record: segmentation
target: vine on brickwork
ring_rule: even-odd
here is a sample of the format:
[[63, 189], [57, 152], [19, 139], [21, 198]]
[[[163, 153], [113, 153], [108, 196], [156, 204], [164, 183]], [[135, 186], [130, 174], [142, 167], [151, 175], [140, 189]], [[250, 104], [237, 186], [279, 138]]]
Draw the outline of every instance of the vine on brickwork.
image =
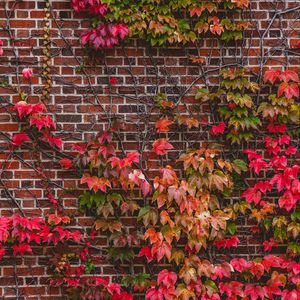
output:
[[139, 1], [105, 1], [72, 0], [72, 6], [77, 13], [81, 13], [87, 15], [91, 18], [91, 29], [84, 32], [81, 36], [81, 40], [83, 45], [89, 44], [92, 48], [110, 48], [117, 44], [127, 36], [132, 37], [145, 37], [153, 45], [162, 45], [166, 43], [181, 43], [196, 42], [201, 34], [209, 33], [219, 37], [223, 41], [238, 40], [242, 38], [242, 33], [244, 29], [248, 28], [249, 23], [245, 21], [229, 19], [228, 17], [220, 18], [221, 11], [229, 11], [229, 15], [238, 10], [247, 8], [249, 4], [247, 0], [217, 1], [204, 1], [200, 3], [197, 1], [147, 1], [143, 0]]
[[[5, 108], [18, 125], [18, 132], [11, 135], [1, 133], [7, 142], [7, 157], [2, 165], [1, 176], [12, 161], [16, 160], [33, 171], [45, 193], [47, 201], [46, 207], [39, 207], [40, 217], [30, 217], [5, 180], [0, 176], [0, 182], [6, 196], [12, 203], [11, 214], [0, 216], [0, 258], [33, 255], [36, 247], [53, 248], [51, 286], [67, 287], [68, 297], [75, 299], [98, 299], [133, 300], [136, 294], [147, 300], [281, 299], [287, 300], [300, 298], [300, 271], [299, 254], [300, 214], [299, 207], [300, 195], [299, 166], [296, 140], [300, 114], [299, 95], [299, 71], [286, 66], [281, 68], [265, 68], [267, 54], [262, 49], [260, 67], [254, 70], [245, 67], [243, 62], [223, 64], [222, 58], [219, 66], [210, 69], [212, 54], [205, 57], [201, 56], [200, 37], [218, 38], [221, 53], [225, 42], [242, 39], [244, 30], [250, 27], [249, 22], [239, 20], [235, 13], [248, 8], [250, 3], [246, 0], [216, 1], [130, 1], [101, 1], [72, 0], [71, 4], [75, 11], [91, 19], [91, 28], [81, 34], [81, 43], [95, 49], [113, 47], [134, 37], [145, 38], [152, 46], [177, 43], [194, 43], [198, 54], [187, 58], [199, 73], [174, 99], [162, 90], [158, 71], [153, 81], [154, 93], [150, 95], [137, 92], [139, 83], [131, 66], [127, 69], [137, 91], [127, 99], [145, 107], [143, 113], [138, 112], [131, 120], [114, 113], [114, 100], [125, 97], [118, 89], [122, 82], [110, 73], [105, 56], [103, 60], [108, 79], [109, 105], [104, 105], [91, 84], [86, 62], [76, 56], [62, 32], [62, 26], [55, 19], [58, 32], [79, 65], [77, 71], [93, 95], [92, 104], [102, 113], [98, 116], [107, 126], [87, 141], [79, 141], [67, 146], [57, 132], [61, 130], [48, 106], [53, 82], [61, 81], [50, 71], [51, 58], [50, 18], [55, 12], [46, 0], [43, 34], [44, 46], [41, 78], [45, 80], [38, 102], [23, 86], [31, 86], [31, 81], [38, 77], [30, 67], [23, 68], [21, 81], [2, 80], [1, 86], [14, 94], [13, 102], [6, 103]], [[62, 185], [52, 178], [44, 158], [54, 160], [57, 167], [72, 174], [77, 180], [74, 188], [65, 188], [65, 179], [61, 177]], [[249, 252], [247, 257], [241, 257], [237, 249], [244, 244], [248, 250], [249, 235], [241, 233], [241, 219], [251, 225], [252, 238], [259, 240], [261, 256]], [[19, 60], [7, 12], [7, 31], [17, 65], [16, 72], [19, 77]], [[64, 197], [70, 194], [78, 199], [76, 211], [66, 213]], [[129, 152], [124, 145], [128, 140], [127, 130], [132, 133], [133, 129], [137, 132], [133, 149]], [[97, 267], [111, 264], [116, 278], [108, 278], [106, 273]], [[89, 225], [79, 230], [78, 216], [89, 220]], [[179, 149], [174, 134], [180, 133], [185, 145]], [[16, 295], [20, 299], [17, 269], [15, 267]], [[189, 141], [189, 132], [197, 132], [195, 143]], [[5, 44], [0, 40], [0, 55], [5, 55]], [[273, 13], [277, 17], [298, 8]], [[20, 150], [28, 153], [32, 162], [21, 155]], [[107, 237], [107, 246], [100, 245], [102, 237]], [[209, 82], [217, 77], [221, 78], [215, 86]], [[163, 80], [175, 79], [164, 74]], [[81, 100], [90, 101], [88, 94]], [[32, 194], [38, 206], [38, 197]], [[257, 141], [263, 143], [262, 147], [257, 146]], [[274, 17], [266, 31], [270, 30]]]
[[51, 51], [50, 30], [50, 2], [46, 1], [44, 10], [45, 14], [44, 21], [44, 25], [43, 29], [44, 33], [43, 39], [44, 38], [43, 42], [44, 46], [43, 49], [43, 53], [44, 55], [42, 68], [43, 70], [42, 74], [45, 82], [44, 85], [42, 93], [43, 98], [44, 101], [49, 102], [50, 95], [51, 91], [52, 81], [50, 73], [51, 55]]

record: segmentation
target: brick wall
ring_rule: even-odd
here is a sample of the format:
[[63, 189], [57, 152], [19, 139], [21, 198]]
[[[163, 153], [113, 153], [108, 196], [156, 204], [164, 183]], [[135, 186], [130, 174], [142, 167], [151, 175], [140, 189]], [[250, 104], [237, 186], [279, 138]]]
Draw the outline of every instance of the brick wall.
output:
[[[197, 55], [197, 48], [193, 45], [159, 48], [151, 48], [141, 40], [131, 40], [122, 47], [100, 51], [91, 58], [79, 44], [78, 35], [89, 24], [70, 9], [70, 1], [51, 0], [51, 73], [53, 84], [48, 106], [58, 125], [56, 134], [64, 140], [64, 151], [70, 151], [71, 143], [90, 140], [100, 131], [108, 127], [112, 120], [118, 119], [125, 124], [124, 132], [120, 135], [119, 150], [138, 150], [145, 153], [144, 169], [151, 178], [162, 164], [172, 164], [180, 152], [188, 147], [197, 147], [202, 143], [212, 139], [207, 129], [183, 130], [175, 127], [168, 135], [177, 150], [170, 152], [164, 161], [158, 161], [149, 151], [152, 140], [156, 138], [152, 122], [157, 111], [153, 110], [153, 96], [159, 93], [166, 93], [170, 100], [180, 101], [180, 112], [186, 115], [186, 106], [192, 112], [213, 122], [210, 106], [199, 106], [192, 96], [197, 86], [217, 83], [219, 69], [225, 66], [242, 65], [251, 67], [254, 73], [259, 74], [260, 67], [289, 65], [298, 68], [300, 61], [299, 50], [290, 48], [290, 40], [300, 38], [300, 7], [298, 1], [251, 1], [251, 9], [243, 14], [242, 18], [251, 20], [254, 28], [247, 31], [243, 40], [222, 46], [214, 39], [204, 39], [199, 42], [199, 53], [206, 58], [206, 63], [200, 68], [189, 60], [189, 55]], [[79, 188], [79, 174], [61, 170], [55, 153], [47, 149], [38, 155], [29, 150], [19, 150], [15, 156], [9, 156], [8, 141], [12, 134], [18, 132], [18, 125], [12, 113], [6, 108], [20, 100], [14, 92], [6, 88], [0, 88], [0, 164], [2, 168], [0, 174], [0, 209], [2, 215], [17, 211], [17, 203], [29, 217], [42, 215], [50, 208], [40, 177], [35, 170], [37, 161], [41, 159], [47, 174], [51, 179], [51, 186], [58, 198], [63, 189]], [[43, 59], [44, 11], [45, 1], [34, 1], [27, 0], [19, 2], [7, 1], [0, 1], [0, 37], [4, 42], [4, 54], [0, 59], [0, 79], [13, 84], [18, 84], [30, 95], [29, 101], [36, 102], [40, 97], [43, 83], [42, 70]], [[53, 255], [54, 250], [50, 248], [35, 248], [33, 256], [18, 257], [14, 258], [7, 256], [0, 263], [0, 299], [62, 299], [66, 298], [59, 288], [49, 286], [49, 260]], [[247, 225], [241, 220], [244, 225], [239, 232], [248, 242], [236, 251], [243, 256], [255, 255], [261, 251], [260, 242], [247, 237]], [[66, 194], [61, 197], [66, 214], [77, 213], [77, 197], [71, 194]], [[93, 223], [93, 218], [77, 215], [73, 225], [83, 230]], [[99, 263], [98, 270], [99, 274], [113, 276], [116, 270], [113, 266]], [[19, 75], [25, 66], [33, 69], [34, 75], [29, 84]], [[99, 245], [104, 247], [109, 245], [107, 236], [97, 236]], [[111, 76], [118, 78], [118, 84], [112, 87], [107, 84]], [[128, 230], [134, 229], [136, 225], [132, 219], [128, 218]], [[140, 260], [135, 264], [137, 272], [144, 269]]]

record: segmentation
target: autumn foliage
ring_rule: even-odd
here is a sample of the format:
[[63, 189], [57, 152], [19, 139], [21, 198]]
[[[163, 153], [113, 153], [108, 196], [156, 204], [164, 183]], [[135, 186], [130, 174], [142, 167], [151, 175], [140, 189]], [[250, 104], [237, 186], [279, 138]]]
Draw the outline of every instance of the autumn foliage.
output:
[[[64, 251], [54, 254], [50, 285], [64, 287], [74, 299], [97, 299], [132, 300], [137, 295], [147, 300], [171, 300], [270, 299], [300, 300], [300, 269], [299, 256], [300, 212], [299, 208], [300, 190], [297, 138], [297, 127], [299, 123], [299, 70], [287, 68], [265, 68], [261, 77], [255, 80], [253, 75], [257, 70], [236, 66], [220, 68], [217, 73], [219, 83], [213, 86], [208, 84], [193, 90], [192, 101], [200, 107], [209, 107], [216, 117], [210, 120], [187, 110], [163, 93], [157, 93], [152, 100], [153, 117], [146, 126], [154, 138], [146, 142], [144, 153], [137, 148], [130, 151], [124, 150], [118, 142], [125, 125], [115, 120], [93, 138], [73, 144], [65, 151], [63, 140], [56, 135], [57, 123], [43, 100], [31, 101], [24, 90], [10, 86], [17, 94], [18, 100], [8, 109], [18, 122], [20, 130], [11, 136], [9, 143], [9, 156], [21, 149], [44, 154], [44, 148], [57, 154], [57, 168], [72, 173], [79, 183], [74, 193], [78, 200], [77, 210], [72, 216], [64, 213], [64, 205], [49, 183], [42, 159], [37, 159], [35, 167], [50, 206], [49, 211], [40, 218], [28, 217], [19, 213], [0, 217], [0, 257], [33, 255], [35, 247], [63, 247]], [[71, 4], [76, 13], [89, 17], [91, 27], [80, 35], [81, 44], [87, 49], [94, 51], [119, 45], [132, 37], [143, 37], [153, 46], [169, 43], [197, 43], [202, 36], [212, 36], [224, 43], [241, 39], [244, 30], [250, 26], [248, 22], [228, 19], [226, 14], [249, 8], [249, 1], [169, 1], [164, 5], [158, 1], [104, 1], [72, 0]], [[183, 149], [177, 157], [166, 162], [168, 155], [176, 155], [178, 149], [169, 136], [177, 130], [202, 130], [207, 133], [207, 141], [201, 141], [201, 147]], [[246, 221], [252, 237], [260, 241], [260, 255], [244, 257], [238, 253], [238, 247], [245, 242], [240, 230], [241, 219]], [[114, 283], [100, 273], [96, 266], [111, 262], [122, 270]], [[73, 229], [76, 215], [89, 216], [93, 220], [88, 230]], [[96, 237], [109, 236], [108, 248], [100, 250]], [[159, 170], [146, 170], [144, 161], [154, 159], [159, 165]], [[22, 71], [22, 79], [28, 81], [35, 75], [30, 67]], [[139, 274], [130, 269], [136, 262], [146, 267]], [[201, 66], [205, 59], [195, 56], [190, 58], [193, 64]], [[119, 84], [117, 77], [110, 77], [109, 88]], [[261, 135], [260, 146], [253, 144], [255, 135]], [[135, 220], [128, 230], [128, 215]], [[186, 12], [188, 18], [182, 17], [181, 10]]]

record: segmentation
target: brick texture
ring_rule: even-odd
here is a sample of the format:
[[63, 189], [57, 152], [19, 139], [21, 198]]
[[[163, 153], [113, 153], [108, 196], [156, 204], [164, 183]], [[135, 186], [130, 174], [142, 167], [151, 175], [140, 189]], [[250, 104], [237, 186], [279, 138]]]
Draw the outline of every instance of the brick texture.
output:
[[[147, 158], [143, 163], [143, 167], [151, 178], [155, 175], [161, 164], [149, 151], [153, 139], [157, 138], [152, 125], [156, 111], [152, 110], [154, 96], [158, 93], [166, 93], [171, 101], [180, 101], [180, 114], [186, 114], [186, 108], [211, 122], [211, 107], [198, 105], [193, 96], [197, 86], [208, 84], [215, 85], [218, 81], [218, 69], [223, 66], [241, 65], [250, 67], [255, 74], [259, 73], [260, 67], [287, 65], [296, 68], [300, 64], [299, 49], [290, 49], [290, 40], [300, 38], [300, 10], [298, 1], [251, 1], [251, 11], [244, 12], [242, 18], [251, 20], [253, 28], [247, 31], [243, 40], [222, 46], [214, 39], [204, 39], [200, 41], [199, 55], [208, 58], [203, 70], [190, 62], [189, 55], [197, 55], [197, 48], [193, 45], [152, 48], [142, 40], [132, 39], [122, 47], [98, 51], [91, 59], [79, 43], [78, 35], [89, 23], [80, 16], [75, 15], [68, 0], [51, 0], [51, 74], [53, 82], [50, 99], [47, 105], [58, 125], [56, 135], [64, 140], [64, 151], [70, 151], [72, 142], [91, 140], [100, 131], [104, 130], [112, 120], [117, 119], [126, 124], [124, 133], [119, 137], [126, 152], [139, 149]], [[0, 174], [0, 215], [7, 215], [18, 209], [6, 191], [5, 186], [16, 200], [27, 216], [41, 216], [50, 209], [43, 185], [35, 169], [35, 162], [41, 159], [47, 174], [52, 180], [51, 187], [58, 198], [63, 189], [80, 189], [79, 174], [61, 170], [55, 153], [49, 150], [38, 155], [26, 149], [18, 151], [16, 156], [9, 156], [8, 139], [20, 129], [14, 117], [6, 108], [20, 100], [14, 92], [6, 88], [0, 88], [0, 165], [3, 170]], [[0, 79], [13, 84], [19, 84], [29, 95], [29, 101], [33, 103], [38, 101], [41, 93], [42, 83], [44, 9], [45, 2], [36, 0], [16, 1], [0, 1], [0, 36], [4, 43], [4, 54], [0, 59]], [[66, 299], [65, 292], [58, 288], [49, 286], [50, 262], [54, 250], [48, 247], [45, 252], [37, 247], [33, 249], [35, 255], [13, 258], [6, 256], [0, 262], [0, 297], [4, 299]], [[176, 150], [169, 153], [163, 163], [172, 164], [180, 152], [188, 147], [197, 147], [213, 138], [208, 131], [203, 129], [181, 130], [175, 128], [168, 135]], [[238, 254], [248, 257], [261, 253], [261, 242], [246, 236], [250, 225], [241, 219], [241, 228], [239, 233], [247, 242], [236, 250]], [[78, 198], [72, 194], [62, 194], [63, 205], [66, 214], [74, 214], [78, 207]], [[77, 215], [72, 225], [84, 231], [93, 223], [93, 219], [87, 216]], [[99, 275], [113, 277], [116, 272], [115, 266], [98, 264]], [[29, 84], [19, 75], [24, 67], [32, 67], [34, 74]], [[96, 242], [104, 248], [110, 246], [107, 235], [99, 235]], [[136, 224], [134, 219], [127, 217], [123, 219], [128, 225], [128, 232], [135, 230]], [[110, 76], [118, 78], [118, 84], [110, 88], [108, 84]], [[135, 264], [136, 272], [143, 270], [142, 260], [137, 260]], [[124, 265], [120, 270], [126, 270], [128, 266]], [[83, 71], [78, 71], [84, 65]], [[207, 76], [202, 76], [202, 70]], [[253, 145], [259, 145], [253, 140]]]

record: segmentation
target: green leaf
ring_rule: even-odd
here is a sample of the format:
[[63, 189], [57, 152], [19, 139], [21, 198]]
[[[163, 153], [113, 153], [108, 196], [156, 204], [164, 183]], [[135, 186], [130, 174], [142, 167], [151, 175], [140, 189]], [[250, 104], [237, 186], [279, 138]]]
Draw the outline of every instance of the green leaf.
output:
[[115, 202], [116, 204], [117, 205], [121, 204], [119, 203], [123, 201], [123, 198], [121, 194], [117, 193], [110, 193], [112, 194], [108, 194], [107, 197], [107, 201], [111, 202]]
[[185, 31], [190, 30], [190, 26], [187, 20], [183, 19], [182, 19], [178, 22], [178, 26], [180, 30], [181, 31]]
[[135, 276], [134, 281], [135, 284], [143, 283], [147, 280], [150, 279], [150, 274], [144, 273], [139, 273]]
[[300, 209], [298, 209], [292, 213], [291, 214], [291, 219], [294, 221], [300, 220]]
[[93, 203], [95, 204], [97, 208], [100, 206], [104, 205], [105, 201], [106, 203], [106, 198], [104, 194], [103, 194], [95, 193], [97, 194], [92, 194], [91, 197], [92, 204]]
[[226, 229], [227, 231], [230, 235], [234, 235], [236, 233], [237, 229], [236, 224], [232, 222], [228, 222], [227, 225]]
[[287, 251], [292, 253], [294, 255], [299, 255], [300, 253], [300, 244], [296, 242], [291, 242], [293, 243], [289, 243], [288, 246]]
[[108, 250], [108, 254], [109, 258], [115, 261], [116, 261], [120, 260], [123, 264], [125, 260], [126, 261], [131, 261], [134, 257], [135, 256], [134, 251], [130, 248], [125, 247], [123, 248], [109, 248]]
[[80, 205], [80, 207], [84, 207], [85, 206], [89, 209], [90, 209], [92, 205], [91, 196], [89, 192], [85, 192], [84, 194], [80, 195], [79, 199]]
[[85, 261], [85, 266], [84, 273], [87, 274], [91, 274], [94, 269], [95, 269], [95, 266], [90, 259], [87, 259], [86, 263]]
[[200, 90], [199, 88], [195, 96], [196, 101], [197, 100], [200, 100], [204, 102], [208, 100], [209, 100], [209, 93], [208, 89], [202, 88]]
[[247, 165], [245, 161], [240, 159], [235, 159], [233, 162], [233, 167], [235, 171], [239, 174], [241, 174], [241, 172], [245, 172], [249, 170], [248, 169]]
[[129, 286], [133, 284], [134, 280], [133, 276], [127, 275], [129, 276], [126, 276], [122, 277], [121, 281], [122, 285]]
[[274, 231], [274, 236], [275, 240], [278, 240], [282, 242], [287, 238], [287, 235], [286, 228], [282, 228], [276, 227]]
[[92, 28], [96, 28], [98, 26], [99, 22], [99, 20], [95, 17], [93, 18], [92, 18], [91, 22], [91, 26]]
[[215, 282], [211, 280], [206, 280], [204, 284], [207, 290], [207, 293], [211, 298], [212, 294], [213, 294], [217, 292], [218, 292], [218, 288]]
[[148, 213], [149, 213], [149, 212], [151, 208], [150, 206], [144, 206], [146, 207], [142, 207], [139, 212], [137, 219], [140, 220]]
[[272, 221], [269, 219], [264, 219], [263, 222], [263, 224], [265, 228], [267, 231], [271, 228], [272, 224]]

